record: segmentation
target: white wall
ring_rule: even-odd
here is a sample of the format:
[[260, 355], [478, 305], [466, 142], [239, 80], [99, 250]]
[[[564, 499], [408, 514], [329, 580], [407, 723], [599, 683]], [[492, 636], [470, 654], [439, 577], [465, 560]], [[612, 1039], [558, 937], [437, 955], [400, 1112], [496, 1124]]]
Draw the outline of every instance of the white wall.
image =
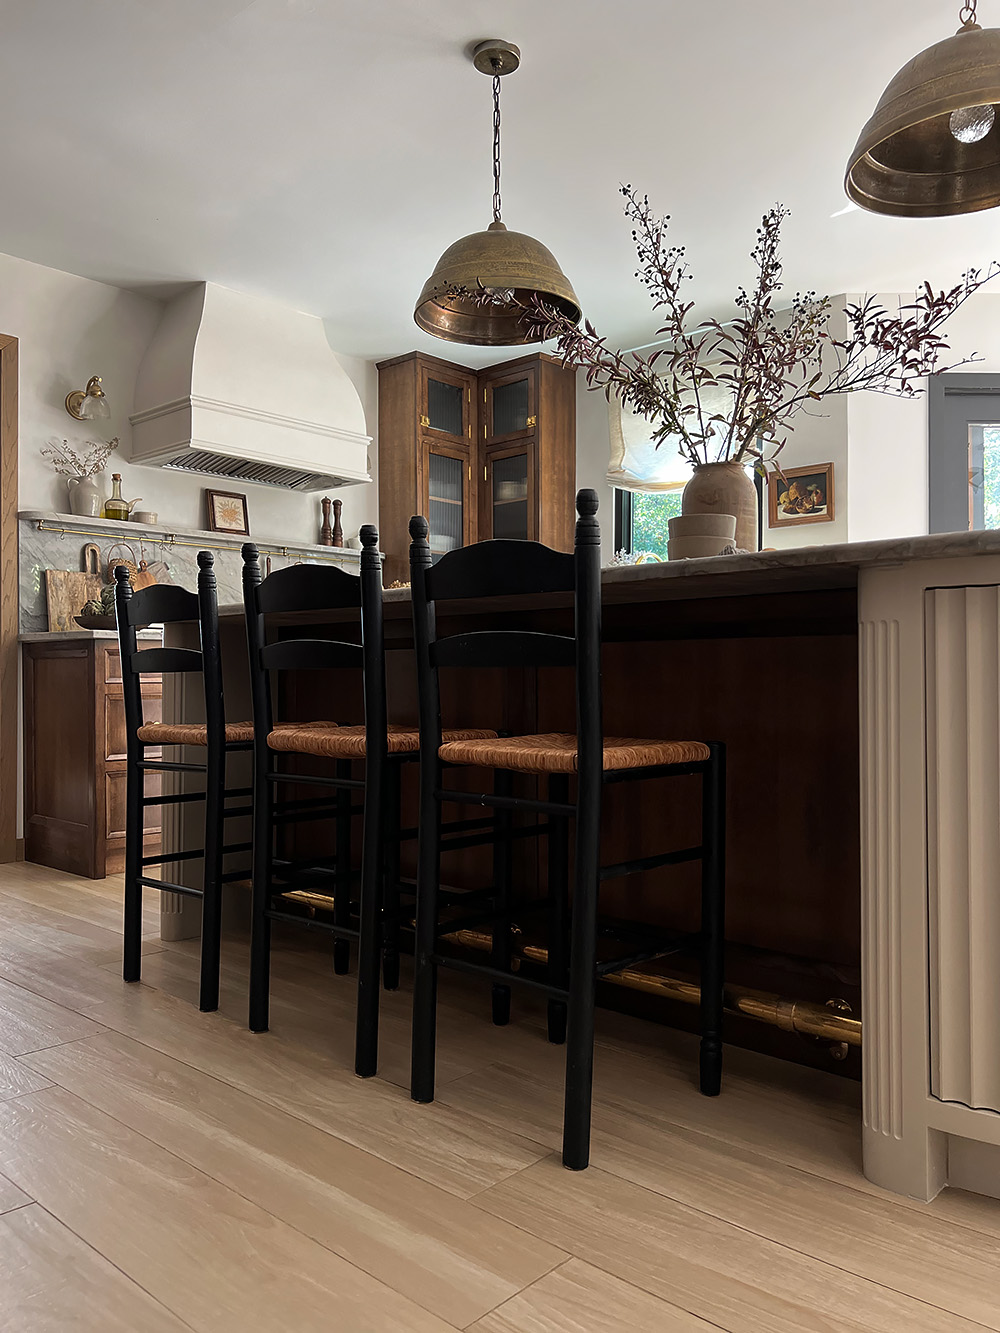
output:
[[[143, 496], [142, 508], [157, 511], [161, 520], [184, 530], [206, 527], [203, 492], [212, 479], [130, 464], [128, 458], [131, 435], [129, 421], [138, 366], [163, 308], [160, 303], [123, 290], [0, 254], [0, 331], [19, 338], [20, 388], [19, 507], [68, 511], [67, 486], [39, 452], [48, 442], [65, 438], [78, 445], [88, 439], [119, 437], [122, 445], [110, 460], [104, 479], [110, 492], [110, 472], [121, 471], [125, 498]], [[311, 540], [321, 522], [318, 496], [304, 496], [267, 487], [247, 486], [251, 532], [262, 540]], [[101, 374], [113, 417], [89, 424], [77, 422], [66, 413], [63, 402], [68, 391], [83, 387], [92, 374]], [[362, 522], [374, 521], [377, 510], [377, 484], [343, 488], [336, 496], [344, 501], [343, 521], [346, 534], [355, 533]], [[350, 357], [339, 358], [361, 394], [370, 431], [374, 436], [377, 411], [377, 380], [373, 364]]]
[[[928, 530], [927, 398], [923, 393], [909, 399], [864, 391], [822, 404], [823, 418], [797, 418], [795, 432], [780, 459], [789, 466], [834, 460], [838, 518], [834, 524], [797, 527], [778, 534], [766, 528], [764, 545], [814, 544], [833, 540], [866, 541], [925, 534]], [[1000, 373], [1000, 294], [987, 290], [974, 295], [943, 328], [951, 349], [942, 357], [946, 364], [977, 353], [983, 359], [961, 370], [985, 373]], [[913, 299], [912, 293], [878, 293], [878, 299], [890, 312]], [[838, 296], [833, 300], [836, 307], [857, 297]]]
[[614, 555], [614, 530], [613, 489], [607, 482], [610, 448], [608, 417], [608, 406], [603, 391], [588, 391], [583, 371], [577, 373], [577, 428], [576, 489], [591, 487], [597, 491], [599, 498], [598, 519], [601, 525], [602, 545], [602, 563], [608, 563]]

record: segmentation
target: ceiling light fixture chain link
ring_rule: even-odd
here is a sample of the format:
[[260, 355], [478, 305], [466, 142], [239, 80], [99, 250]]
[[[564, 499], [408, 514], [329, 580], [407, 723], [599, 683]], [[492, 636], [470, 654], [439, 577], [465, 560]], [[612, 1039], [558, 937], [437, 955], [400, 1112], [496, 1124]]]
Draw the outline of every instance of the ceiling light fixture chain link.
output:
[[500, 173], [501, 169], [500, 146], [501, 117], [500, 108], [500, 82], [501, 78], [499, 62], [495, 58], [492, 62], [493, 68], [493, 105], [494, 109], [493, 124], [493, 174], [494, 180], [493, 211], [494, 221], [498, 223], [501, 219], [501, 198]]
[[963, 26], [968, 27], [975, 25], [977, 21], [977, 6], [978, 0], [967, 0], [960, 9], [959, 18]]

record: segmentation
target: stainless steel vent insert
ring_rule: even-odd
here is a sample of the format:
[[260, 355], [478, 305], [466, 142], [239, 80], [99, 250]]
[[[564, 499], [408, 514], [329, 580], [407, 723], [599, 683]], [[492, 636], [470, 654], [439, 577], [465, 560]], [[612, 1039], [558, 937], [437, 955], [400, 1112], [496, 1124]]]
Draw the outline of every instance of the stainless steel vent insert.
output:
[[214, 476], [256, 484], [296, 490], [308, 490], [327, 484], [335, 484], [338, 479], [327, 475], [243, 459], [229, 457], [205, 451], [191, 449], [161, 464], [165, 468]]

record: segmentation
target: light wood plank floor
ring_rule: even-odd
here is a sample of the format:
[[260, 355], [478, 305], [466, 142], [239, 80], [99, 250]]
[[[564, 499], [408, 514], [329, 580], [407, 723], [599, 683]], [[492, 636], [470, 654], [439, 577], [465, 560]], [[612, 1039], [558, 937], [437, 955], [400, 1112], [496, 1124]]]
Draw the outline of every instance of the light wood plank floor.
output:
[[155, 901], [148, 904], [142, 985], [120, 982], [120, 881], [91, 882], [22, 864], [0, 867], [0, 1327], [4, 1333], [244, 1333], [442, 1333], [466, 1329], [482, 1333], [963, 1333], [1000, 1328], [1000, 1203], [950, 1190], [929, 1206], [887, 1195], [861, 1176], [858, 1086], [836, 1077], [730, 1049], [723, 1097], [707, 1102], [695, 1089], [696, 1044], [682, 1034], [612, 1014], [600, 1015], [592, 1169], [569, 1174], [559, 1164], [562, 1052], [547, 1045], [539, 1002], [515, 995], [516, 1021], [501, 1031], [490, 1026], [488, 996], [454, 976], [442, 978], [438, 1102], [419, 1108], [407, 1099], [409, 991], [385, 997], [380, 1078], [364, 1082], [352, 1076], [353, 980], [333, 976], [327, 945], [306, 932], [284, 931], [276, 940], [271, 1033], [255, 1036], [245, 1030], [246, 941], [226, 939], [220, 1012], [197, 1012], [197, 942], [161, 945]]

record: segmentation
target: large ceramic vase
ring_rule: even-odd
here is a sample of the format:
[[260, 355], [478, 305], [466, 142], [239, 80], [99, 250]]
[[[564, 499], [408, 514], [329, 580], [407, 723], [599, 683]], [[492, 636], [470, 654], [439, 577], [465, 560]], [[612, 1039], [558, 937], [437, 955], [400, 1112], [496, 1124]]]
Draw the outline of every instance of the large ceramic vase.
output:
[[684, 489], [682, 499], [682, 514], [730, 514], [736, 516], [735, 546], [741, 550], [756, 551], [758, 547], [758, 495], [753, 480], [742, 464], [730, 462], [704, 464], [696, 468], [693, 476]]

